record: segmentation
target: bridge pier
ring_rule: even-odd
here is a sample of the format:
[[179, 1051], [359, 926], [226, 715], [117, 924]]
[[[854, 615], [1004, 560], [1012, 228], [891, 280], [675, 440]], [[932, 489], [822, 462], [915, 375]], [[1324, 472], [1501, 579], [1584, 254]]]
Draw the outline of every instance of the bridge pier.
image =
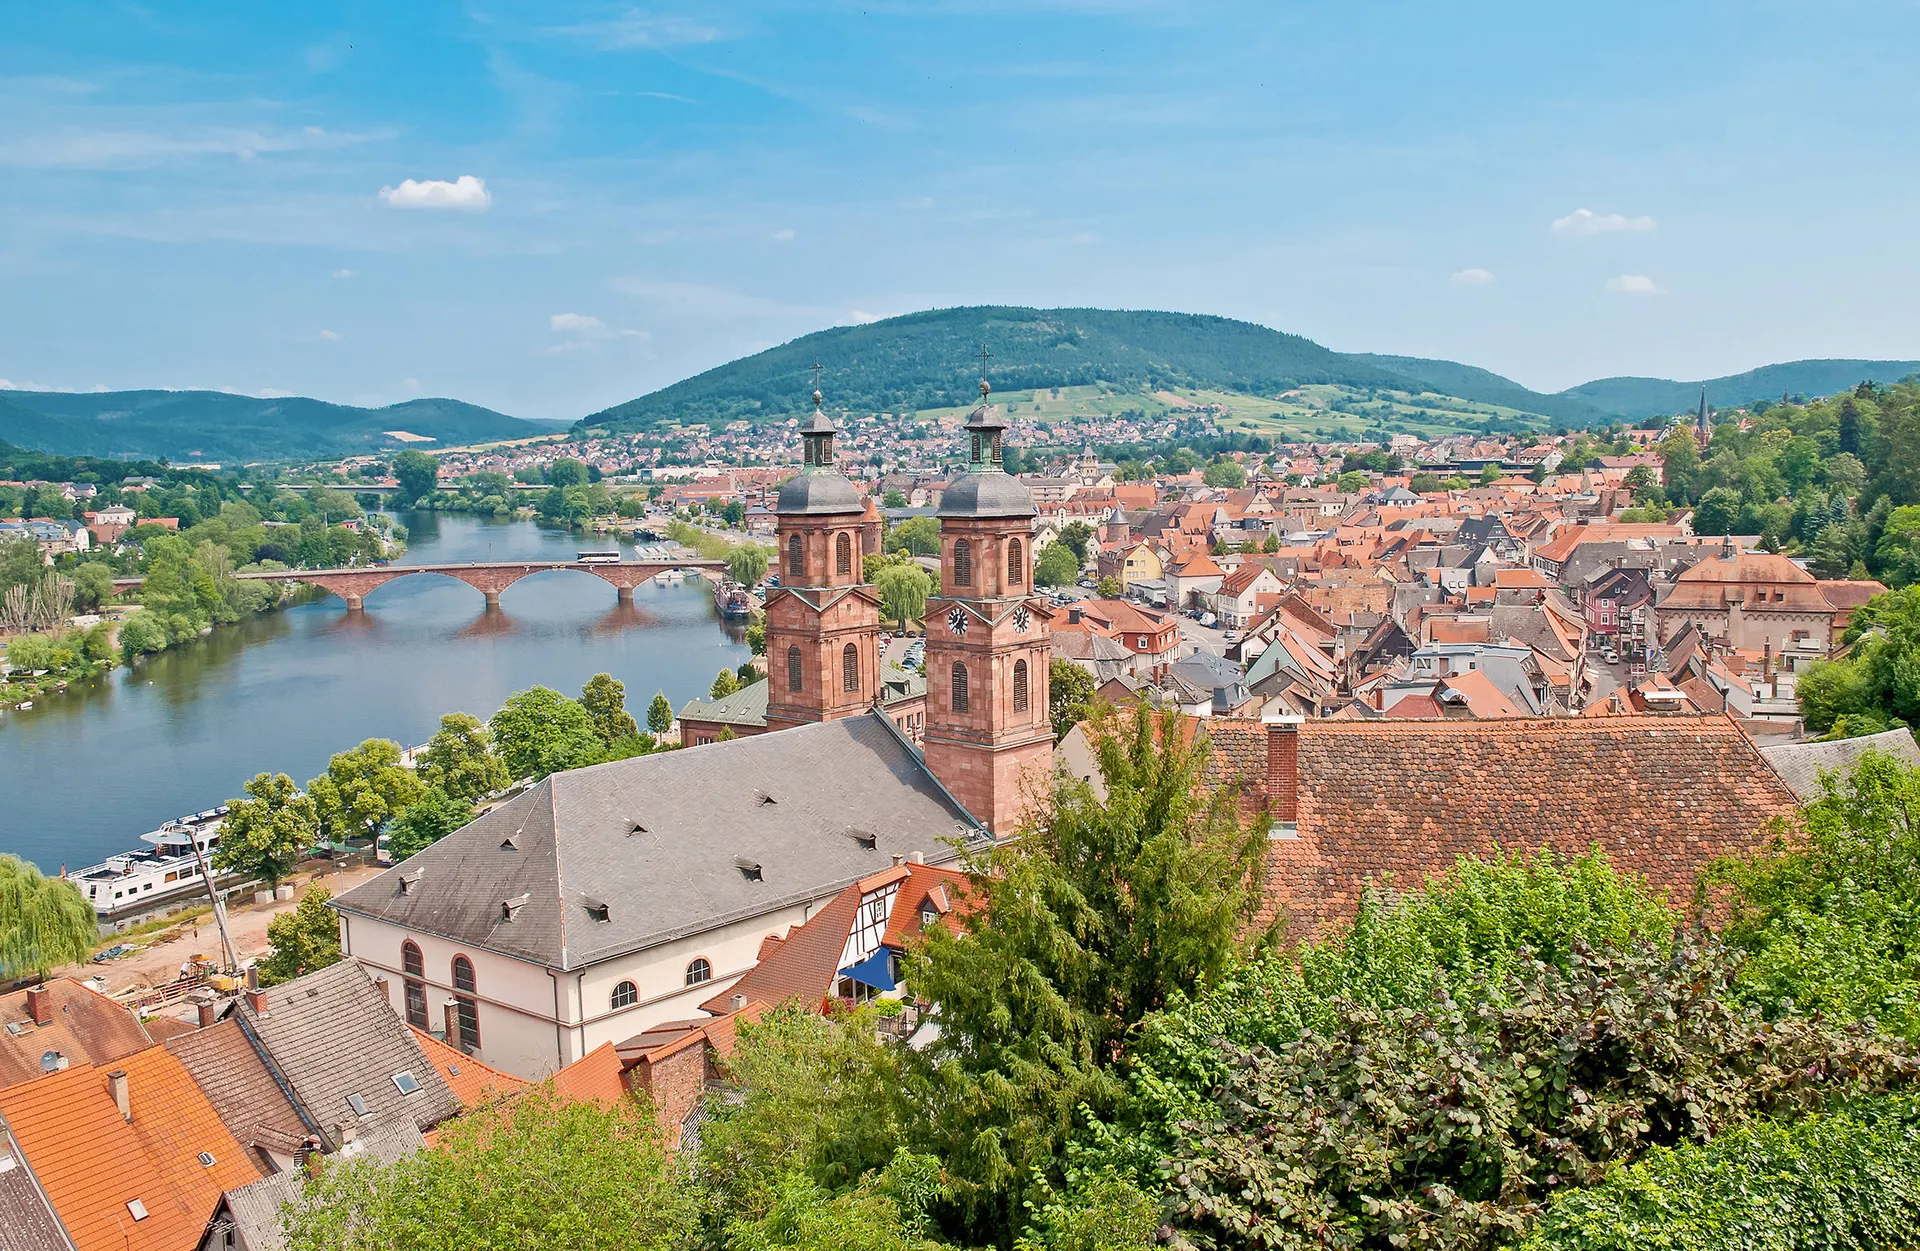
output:
[[630, 585], [618, 585], [616, 589], [618, 603], [632, 603], [634, 596], [634, 588]]
[[359, 612], [364, 611], [364, 596], [355, 594], [348, 594], [343, 596], [348, 612]]
[[486, 608], [490, 610], [500, 609], [501, 604], [501, 592], [497, 590], [487, 590], [483, 592]]

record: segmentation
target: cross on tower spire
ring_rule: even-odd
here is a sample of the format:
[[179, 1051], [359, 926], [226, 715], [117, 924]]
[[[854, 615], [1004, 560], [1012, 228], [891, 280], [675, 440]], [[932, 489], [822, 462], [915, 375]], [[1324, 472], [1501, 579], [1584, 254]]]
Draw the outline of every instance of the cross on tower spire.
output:
[[987, 378], [988, 366], [991, 356], [983, 343], [976, 357], [981, 363], [981, 376], [979, 384], [980, 393], [983, 399], [990, 393], [990, 385]]

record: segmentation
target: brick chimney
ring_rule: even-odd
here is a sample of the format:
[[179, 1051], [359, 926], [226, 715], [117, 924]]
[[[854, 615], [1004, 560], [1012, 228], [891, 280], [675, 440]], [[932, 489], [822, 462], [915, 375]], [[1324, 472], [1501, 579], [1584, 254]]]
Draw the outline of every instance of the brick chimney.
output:
[[124, 1121], [130, 1123], [132, 1119], [127, 1073], [123, 1070], [116, 1070], [108, 1074], [109, 1089], [117, 1110]]
[[1275, 829], [1296, 826], [1298, 804], [1298, 767], [1297, 758], [1300, 718], [1291, 716], [1268, 724], [1267, 792], [1270, 818]]
[[204, 1029], [209, 1028], [215, 1024], [217, 1019], [217, 1007], [211, 1000], [198, 1004], [197, 1014], [198, 1020], [198, 1028]]
[[43, 984], [27, 989], [25, 1006], [31, 1022], [37, 1026], [47, 1026], [53, 1024], [53, 1011], [50, 990]]
[[251, 987], [244, 993], [249, 1008], [258, 1017], [268, 1016], [267, 999], [265, 992]]

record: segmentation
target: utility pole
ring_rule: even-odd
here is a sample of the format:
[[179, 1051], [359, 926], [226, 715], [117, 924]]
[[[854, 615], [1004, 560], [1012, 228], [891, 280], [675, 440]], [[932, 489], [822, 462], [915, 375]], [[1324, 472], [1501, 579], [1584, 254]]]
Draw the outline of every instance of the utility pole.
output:
[[232, 975], [239, 972], [239, 959], [228, 929], [224, 904], [216, 889], [213, 877], [207, 864], [197, 829], [191, 837], [197, 864], [208, 891], [213, 913], [227, 960], [225, 971]]

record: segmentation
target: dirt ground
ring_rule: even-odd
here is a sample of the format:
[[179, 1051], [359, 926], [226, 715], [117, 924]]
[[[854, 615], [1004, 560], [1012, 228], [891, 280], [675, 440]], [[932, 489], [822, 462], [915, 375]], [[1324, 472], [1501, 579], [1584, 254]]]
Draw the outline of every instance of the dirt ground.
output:
[[[96, 976], [105, 978], [107, 994], [116, 995], [167, 983], [177, 978], [181, 965], [197, 952], [218, 963], [222, 960], [219, 932], [210, 913], [178, 926], [125, 940], [142, 948], [135, 953], [103, 964], [84, 963], [70, 966], [62, 973], [80, 979]], [[295, 907], [314, 881], [322, 881], [336, 896], [383, 870], [381, 866], [350, 869], [343, 874], [335, 867], [302, 872], [295, 878], [296, 898], [264, 905], [230, 903], [227, 924], [242, 963], [269, 951], [266, 930], [272, 918]]]

